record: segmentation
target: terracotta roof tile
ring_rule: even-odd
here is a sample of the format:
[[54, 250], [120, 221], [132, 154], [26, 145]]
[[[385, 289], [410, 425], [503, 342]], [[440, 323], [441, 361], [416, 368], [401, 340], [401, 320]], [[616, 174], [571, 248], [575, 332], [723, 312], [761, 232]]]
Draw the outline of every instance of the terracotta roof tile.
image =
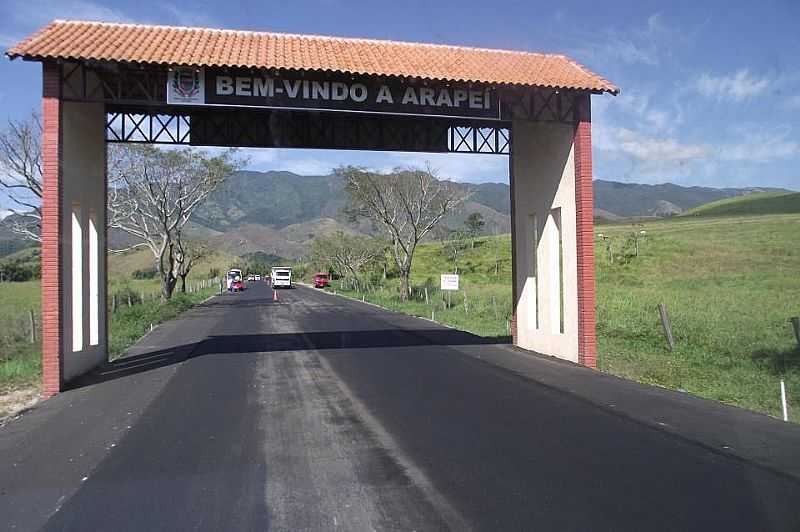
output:
[[464, 81], [583, 90], [618, 93], [617, 87], [566, 56], [560, 55], [442, 45], [305, 35], [178, 27], [71, 21], [55, 21], [5, 52], [11, 58], [20, 57], [33, 60], [63, 59], [68, 60], [93, 60], [168, 65], [205, 66], [334, 71], [357, 74], [411, 77], [435, 80]]

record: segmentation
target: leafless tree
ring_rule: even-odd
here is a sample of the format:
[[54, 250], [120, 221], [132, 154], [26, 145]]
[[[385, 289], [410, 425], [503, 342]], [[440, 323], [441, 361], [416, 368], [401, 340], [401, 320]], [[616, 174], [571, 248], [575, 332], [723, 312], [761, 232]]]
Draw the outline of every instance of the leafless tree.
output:
[[458, 274], [459, 272], [459, 259], [464, 253], [468, 245], [469, 236], [465, 231], [455, 230], [450, 233], [448, 240], [442, 241], [444, 254], [453, 262], [453, 273]]
[[41, 141], [42, 127], [39, 115], [33, 111], [29, 118], [24, 120], [9, 120], [6, 129], [0, 133], [0, 188], [11, 204], [8, 208], [12, 213], [2, 221], [12, 232], [28, 240], [40, 241], [42, 184]]
[[110, 146], [108, 152], [108, 186], [109, 227], [124, 231], [141, 241], [130, 248], [143, 246], [148, 248], [153, 254], [161, 280], [162, 300], [170, 299], [178, 279], [177, 266], [181, 252], [177, 247], [176, 236], [188, 221], [195, 210], [231, 173], [240, 168], [243, 163], [234, 150], [229, 150], [218, 156], [210, 156], [204, 153], [189, 149], [164, 151], [148, 145], [128, 145], [124, 146]]
[[346, 234], [342, 230], [333, 234], [315, 238], [311, 247], [311, 258], [321, 269], [332, 267], [335, 271], [346, 274], [356, 289], [360, 287], [359, 273], [368, 265], [385, 256], [386, 247], [384, 243], [373, 238]]
[[399, 272], [401, 299], [408, 300], [411, 296], [410, 272], [415, 251], [418, 244], [444, 217], [462, 205], [469, 193], [466, 189], [447, 181], [440, 181], [430, 167], [424, 169], [399, 169], [387, 174], [373, 172], [357, 167], [341, 167], [336, 172], [345, 180], [345, 188], [350, 200], [348, 209], [352, 217], [366, 217], [382, 230], [391, 243], [392, 254]]

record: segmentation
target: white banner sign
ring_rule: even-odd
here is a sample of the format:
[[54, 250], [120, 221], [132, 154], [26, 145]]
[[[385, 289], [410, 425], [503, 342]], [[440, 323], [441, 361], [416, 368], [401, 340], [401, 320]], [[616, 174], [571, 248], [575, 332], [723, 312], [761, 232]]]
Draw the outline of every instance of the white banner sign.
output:
[[445, 291], [449, 290], [451, 291], [455, 291], [459, 290], [459, 276], [456, 274], [441, 274], [441, 290]]

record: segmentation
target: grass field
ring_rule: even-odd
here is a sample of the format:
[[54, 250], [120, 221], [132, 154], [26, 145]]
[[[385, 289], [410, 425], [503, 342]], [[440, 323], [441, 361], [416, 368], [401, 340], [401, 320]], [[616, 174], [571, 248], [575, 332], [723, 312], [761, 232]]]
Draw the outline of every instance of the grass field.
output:
[[[155, 325], [172, 318], [211, 294], [215, 289], [202, 289], [186, 294], [177, 294], [167, 305], [161, 305], [154, 299], [159, 293], [158, 279], [133, 279], [131, 273], [151, 267], [152, 259], [147, 250], [140, 250], [122, 255], [112, 255], [109, 259], [109, 294], [117, 294], [118, 308], [116, 313], [110, 314], [109, 329], [109, 354], [111, 358], [118, 356], [148, 330], [151, 323]], [[4, 324], [0, 330], [0, 393], [32, 386], [38, 386], [41, 372], [40, 323], [41, 294], [39, 281], [0, 283], [0, 323]], [[202, 279], [206, 279], [213, 267], [223, 272], [237, 259], [228, 255], [215, 254], [197, 265], [187, 281], [194, 286]], [[32, 309], [36, 323], [36, 342], [31, 342], [29, 313]], [[130, 308], [127, 303], [129, 293], [133, 304]]]
[[0, 283], [0, 332], [0, 393], [11, 389], [38, 383], [40, 371], [40, 345], [38, 341], [30, 343], [29, 311], [33, 309], [36, 320], [40, 316], [40, 290], [39, 281], [28, 282]]
[[[790, 419], [800, 422], [800, 354], [787, 319], [800, 313], [800, 214], [754, 216], [681, 218], [630, 225], [597, 226], [597, 232], [610, 237], [596, 243], [599, 369], [642, 382], [676, 389], [779, 416], [779, 375], [785, 375], [791, 404]], [[507, 335], [507, 321], [511, 311], [510, 238], [506, 236], [484, 238], [475, 249], [466, 249], [460, 262], [461, 286], [466, 290], [467, 310], [463, 305], [463, 292], [455, 294], [452, 307], [444, 310], [439, 292], [430, 286], [438, 284], [439, 274], [453, 271], [452, 262], [447, 262], [440, 243], [421, 246], [414, 267], [415, 302], [400, 303], [396, 296], [396, 281], [391, 279], [362, 295], [335, 282], [332, 288], [395, 310], [429, 318], [434, 310], [435, 320], [485, 336]], [[656, 308], [663, 302], [669, 311], [677, 346], [671, 353], [666, 345]], [[495, 244], [502, 248], [499, 275], [494, 274]], [[632, 235], [638, 234], [639, 256], [634, 258]], [[429, 285], [429, 303], [425, 304], [420, 286]]]

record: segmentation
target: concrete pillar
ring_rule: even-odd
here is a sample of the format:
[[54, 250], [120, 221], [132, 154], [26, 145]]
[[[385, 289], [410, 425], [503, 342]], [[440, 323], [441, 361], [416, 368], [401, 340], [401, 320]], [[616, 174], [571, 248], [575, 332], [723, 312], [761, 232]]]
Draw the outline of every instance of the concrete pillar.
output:
[[43, 382], [45, 394], [50, 395], [61, 391], [67, 381], [86, 372], [106, 360], [107, 346], [106, 291], [106, 229], [105, 114], [103, 104], [66, 102], [61, 99], [57, 64], [44, 63], [43, 137], [42, 152], [44, 175], [42, 237], [42, 260]]
[[586, 126], [518, 120], [512, 124], [513, 145], [510, 169], [512, 189], [512, 236], [514, 311], [512, 330], [515, 344], [523, 348], [594, 367], [594, 269], [592, 240], [591, 169], [591, 140]]

